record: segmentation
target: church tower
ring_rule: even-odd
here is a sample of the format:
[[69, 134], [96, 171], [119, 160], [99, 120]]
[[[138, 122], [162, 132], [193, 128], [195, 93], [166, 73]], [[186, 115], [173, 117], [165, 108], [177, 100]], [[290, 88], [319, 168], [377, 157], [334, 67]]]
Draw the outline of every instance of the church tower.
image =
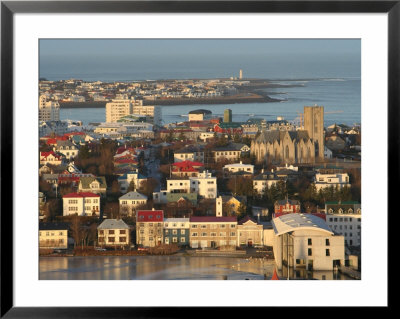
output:
[[315, 148], [316, 158], [322, 160], [324, 157], [324, 107], [315, 105], [316, 106], [304, 106], [304, 130], [308, 131], [309, 137], [313, 140], [315, 144]]

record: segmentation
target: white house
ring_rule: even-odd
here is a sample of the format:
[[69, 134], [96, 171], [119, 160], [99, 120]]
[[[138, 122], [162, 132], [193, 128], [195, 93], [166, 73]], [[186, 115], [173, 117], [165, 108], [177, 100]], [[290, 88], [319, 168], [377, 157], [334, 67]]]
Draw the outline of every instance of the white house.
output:
[[56, 146], [54, 146], [54, 151], [63, 154], [67, 159], [71, 159], [77, 156], [79, 152], [79, 150], [77, 146], [69, 140], [64, 140], [66, 141], [60, 140], [58, 140]]
[[223, 167], [223, 169], [224, 175], [228, 175], [234, 173], [242, 172], [250, 174], [254, 174], [254, 165], [248, 164], [243, 164], [241, 160], [240, 163], [228, 164]]
[[133, 181], [135, 185], [135, 189], [137, 189], [140, 187], [141, 183], [147, 181], [147, 178], [139, 173], [134, 171], [127, 173], [117, 179], [120, 187], [120, 191], [123, 193], [126, 193], [128, 189], [131, 182]]
[[100, 195], [88, 192], [81, 192], [79, 193], [70, 193], [63, 196], [63, 216], [73, 215], [77, 214], [79, 216], [100, 216]]
[[335, 188], [337, 187], [340, 189], [344, 187], [349, 187], [351, 186], [349, 182], [349, 177], [347, 173], [325, 174], [321, 174], [319, 173], [315, 175], [315, 182], [314, 182], [317, 192], [321, 189], [328, 188], [332, 186]]
[[337, 266], [344, 265], [345, 257], [345, 248], [344, 237], [340, 235], [335, 235], [322, 218], [314, 215], [301, 213], [299, 214], [285, 214], [271, 220], [274, 231], [274, 239], [273, 248], [275, 260], [278, 269], [282, 269], [282, 265], [289, 265], [289, 267], [294, 269], [305, 268], [309, 270], [332, 270]]
[[253, 189], [254, 193], [260, 196], [261, 196], [265, 193], [266, 189], [270, 188], [273, 185], [277, 186], [276, 185], [281, 179], [277, 177], [274, 173], [270, 172], [262, 172], [260, 175], [256, 176], [253, 180]]
[[56, 152], [50, 151], [48, 152], [40, 152], [40, 164], [46, 164], [59, 165], [63, 164], [64, 160], [65, 157], [62, 155], [54, 153]]
[[124, 247], [130, 245], [130, 229], [128, 225], [124, 221], [120, 219], [105, 219], [98, 227], [98, 244], [102, 246], [117, 246]]
[[68, 247], [68, 231], [69, 227], [67, 223], [49, 223], [39, 222], [39, 248], [65, 249], [69, 248]]
[[127, 215], [134, 216], [138, 207], [140, 207], [146, 204], [147, 202], [147, 196], [144, 195], [135, 191], [132, 191], [127, 193], [119, 198], [119, 209], [121, 214], [123, 215]]

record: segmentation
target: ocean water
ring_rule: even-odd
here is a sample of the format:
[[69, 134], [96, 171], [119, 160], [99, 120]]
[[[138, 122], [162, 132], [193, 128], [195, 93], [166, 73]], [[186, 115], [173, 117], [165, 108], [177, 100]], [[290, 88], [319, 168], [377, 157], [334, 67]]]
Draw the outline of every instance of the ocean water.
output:
[[[233, 121], [245, 121], [252, 117], [263, 118], [267, 120], [275, 120], [279, 115], [290, 121], [299, 121], [299, 113], [303, 112], [304, 106], [311, 106], [315, 105], [324, 106], [325, 116], [325, 127], [335, 123], [351, 125], [357, 123], [361, 123], [361, 82], [360, 78], [353, 77], [341, 78], [322, 78], [294, 80], [278, 80], [273, 82], [285, 85], [295, 84], [299, 87], [286, 87], [265, 89], [265, 92], [272, 98], [280, 99], [280, 102], [258, 103], [247, 103], [227, 104], [162, 106], [162, 117], [164, 124], [179, 122], [187, 120], [188, 112], [199, 108], [210, 109], [214, 116], [223, 116], [224, 109], [231, 108], [233, 115]], [[78, 109], [66, 108], [60, 109], [60, 119], [81, 120], [84, 125], [90, 122], [105, 122], [105, 108], [82, 108]]]

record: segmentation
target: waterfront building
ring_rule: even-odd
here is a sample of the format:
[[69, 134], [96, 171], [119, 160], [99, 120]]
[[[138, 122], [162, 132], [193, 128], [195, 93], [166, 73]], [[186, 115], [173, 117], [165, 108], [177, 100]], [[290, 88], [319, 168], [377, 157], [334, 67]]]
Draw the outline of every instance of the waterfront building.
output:
[[174, 159], [175, 163], [180, 162], [186, 161], [199, 162], [204, 163], [204, 152], [203, 148], [199, 146], [189, 145], [187, 146], [174, 152]]
[[317, 191], [331, 187], [340, 189], [344, 187], [349, 187], [351, 186], [349, 182], [349, 177], [347, 173], [343, 173], [327, 174], [317, 173], [315, 176], [314, 186], [315, 185]]
[[238, 222], [237, 230], [238, 238], [237, 242], [239, 247], [240, 246], [244, 245], [249, 247], [256, 246], [263, 246], [263, 225], [259, 224], [249, 216], [246, 216]]
[[163, 227], [164, 235], [164, 244], [176, 244], [179, 246], [189, 246], [189, 218], [165, 218]]
[[124, 248], [130, 245], [131, 241], [130, 234], [130, 227], [121, 219], [106, 219], [97, 227], [98, 235], [98, 245], [103, 246], [117, 247]]
[[188, 113], [189, 117], [189, 121], [202, 121], [211, 119], [212, 115], [212, 112], [209, 110], [202, 109], [198, 109], [196, 110], [191, 111]]
[[112, 100], [112, 102], [106, 103], [106, 122], [109, 123], [113, 123], [118, 121], [119, 119], [132, 113], [132, 101], [130, 100], [118, 100], [114, 99], [116, 100]]
[[224, 118], [223, 122], [226, 123], [231, 123], [232, 121], [232, 110], [230, 109], [225, 109], [224, 112]]
[[119, 210], [121, 215], [128, 216], [132, 216], [136, 217], [136, 213], [137, 209], [146, 205], [147, 201], [147, 196], [135, 191], [131, 191], [120, 197], [119, 198]]
[[68, 237], [69, 223], [59, 223], [43, 222], [39, 222], [39, 248], [56, 249], [68, 249]]
[[39, 98], [39, 122], [54, 121], [58, 121], [60, 120], [59, 113], [60, 107], [58, 102], [56, 101], [47, 101], [47, 97], [45, 95], [41, 95]]
[[192, 216], [190, 219], [190, 237], [189, 239], [191, 248], [213, 248], [229, 246], [233, 248], [237, 246], [237, 221], [236, 217], [199, 216]]
[[361, 246], [361, 203], [354, 201], [330, 201], [325, 203], [326, 222], [333, 232], [343, 235], [345, 239], [345, 243], [350, 246]]
[[97, 194], [104, 195], [106, 194], [107, 186], [106, 182], [105, 177], [84, 176], [80, 178], [78, 187], [78, 191], [81, 192], [91, 192]]
[[79, 193], [70, 193], [63, 196], [63, 216], [73, 215], [84, 216], [100, 216], [100, 195], [94, 193], [88, 192], [81, 192]]
[[324, 107], [315, 105], [316, 106], [304, 106], [304, 129], [307, 131], [310, 138], [314, 142], [315, 156], [318, 159], [324, 159], [324, 147], [325, 143], [324, 134]]
[[68, 140], [57, 140], [57, 142], [56, 144], [53, 148], [54, 151], [60, 153], [64, 155], [66, 159], [70, 160], [77, 156], [79, 152], [78, 146], [74, 144], [74, 143], [67, 139]]
[[157, 126], [161, 126], [162, 120], [162, 111], [161, 106], [147, 106], [139, 105], [139, 102], [138, 104], [134, 104], [132, 107], [132, 112], [130, 113], [134, 114], [149, 117], [153, 119], [153, 124]]
[[282, 269], [283, 264], [295, 269], [293, 270], [304, 268], [308, 270], [331, 270], [344, 264], [345, 258], [345, 248], [344, 237], [341, 235], [335, 235], [323, 219], [313, 215], [299, 213], [301, 214], [285, 214], [279, 217], [272, 219], [272, 224], [274, 231], [274, 239], [273, 248], [275, 260], [278, 269]]
[[154, 247], [163, 244], [163, 224], [164, 218], [162, 210], [152, 210], [141, 210], [137, 211], [136, 228], [136, 243], [145, 247]]

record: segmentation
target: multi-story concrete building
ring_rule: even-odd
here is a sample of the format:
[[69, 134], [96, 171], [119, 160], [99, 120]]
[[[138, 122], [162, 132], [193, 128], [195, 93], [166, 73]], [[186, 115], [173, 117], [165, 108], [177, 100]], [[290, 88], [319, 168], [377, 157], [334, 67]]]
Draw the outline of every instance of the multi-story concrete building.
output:
[[136, 227], [136, 243], [145, 247], [154, 247], [163, 244], [163, 226], [164, 218], [162, 210], [140, 210], [137, 212]]
[[137, 208], [143, 207], [147, 202], [147, 196], [144, 195], [135, 191], [132, 191], [127, 193], [119, 198], [119, 210], [121, 214], [121, 215], [136, 216], [136, 212]]
[[123, 220], [119, 219], [106, 219], [97, 227], [98, 233], [98, 244], [101, 246], [106, 246], [119, 247], [123, 248], [129, 246], [131, 242], [130, 235], [130, 228]]
[[343, 235], [345, 239], [345, 243], [350, 246], [361, 246], [361, 204], [355, 201], [331, 201], [325, 203], [326, 222], [333, 232], [339, 234]]
[[203, 216], [192, 216], [190, 219], [190, 247], [195, 248], [211, 247], [212, 248], [227, 246], [233, 247], [237, 246], [237, 221], [236, 217], [225, 217]]
[[49, 223], [39, 222], [39, 248], [63, 249], [68, 249], [68, 233], [69, 227], [68, 223]]
[[164, 244], [176, 244], [180, 246], [189, 246], [189, 218], [164, 218]]
[[200, 196], [207, 198], [216, 198], [217, 194], [217, 181], [216, 177], [213, 177], [210, 172], [206, 171], [197, 174], [199, 176], [192, 176], [187, 178], [183, 178], [167, 179], [167, 193], [196, 193]]
[[335, 188], [337, 187], [340, 189], [344, 187], [349, 187], [351, 186], [349, 182], [349, 177], [347, 173], [324, 174], [323, 174], [319, 173], [315, 175], [315, 182], [314, 182], [317, 192], [321, 189], [323, 189], [331, 187]]
[[189, 121], [202, 121], [206, 120], [211, 119], [212, 113], [210, 110], [200, 109], [196, 110], [194, 110], [189, 112]]
[[295, 269], [304, 268], [310, 270], [332, 270], [337, 266], [344, 265], [345, 257], [345, 248], [344, 237], [340, 235], [335, 235], [322, 218], [309, 214], [303, 214], [286, 214], [271, 220], [274, 231], [274, 239], [273, 248], [275, 260], [278, 269], [282, 269], [283, 264]]
[[148, 117], [153, 118], [153, 124], [159, 126], [161, 125], [162, 121], [162, 111], [161, 106], [145, 106], [137, 104], [136, 104], [132, 106], [132, 113], [138, 115], [142, 115]]
[[112, 100], [112, 102], [106, 103], [106, 122], [113, 123], [113, 122], [117, 122], [119, 119], [132, 113], [132, 101], [130, 100]]
[[224, 117], [223, 122], [226, 123], [231, 123], [232, 121], [232, 110], [230, 109], [225, 109], [224, 112]]
[[54, 121], [60, 121], [59, 112], [60, 107], [58, 102], [56, 101], [47, 101], [47, 97], [45, 95], [41, 95], [39, 98], [39, 122]]
[[79, 216], [100, 216], [100, 195], [89, 192], [84, 192], [82, 193], [70, 193], [63, 196], [63, 216], [73, 215], [77, 214]]

